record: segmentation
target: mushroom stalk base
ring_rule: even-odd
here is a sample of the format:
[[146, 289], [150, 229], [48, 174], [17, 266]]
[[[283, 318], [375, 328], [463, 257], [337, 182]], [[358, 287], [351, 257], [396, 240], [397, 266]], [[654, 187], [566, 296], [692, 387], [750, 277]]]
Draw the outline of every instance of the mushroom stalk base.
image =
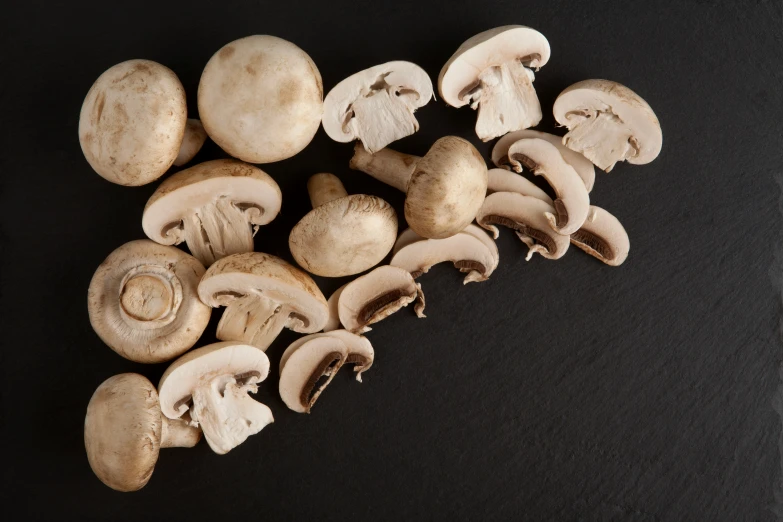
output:
[[253, 212], [260, 212], [256, 207], [242, 209], [235, 205], [230, 199], [221, 197], [191, 213], [183, 218], [183, 223], [185, 239], [192, 254], [206, 266], [228, 255], [253, 251], [254, 247], [253, 238], [259, 226], [252, 226], [253, 220]]
[[250, 293], [245, 296], [234, 300], [228, 304], [224, 311], [217, 328], [217, 338], [224, 341], [240, 341], [257, 347], [265, 351], [287, 324], [289, 320], [289, 311], [283, 306], [259, 293]]
[[310, 177], [307, 185], [312, 207], [316, 208], [329, 202], [346, 196], [348, 195], [342, 183], [337, 176], [327, 173], [320, 173]]
[[634, 156], [636, 152], [632, 139], [632, 133], [612, 111], [591, 111], [584, 113], [571, 113], [568, 123], [569, 131], [563, 138], [563, 144], [570, 149], [582, 154], [594, 164], [606, 172], [611, 171], [616, 162], [623, 161]]
[[162, 415], [162, 432], [160, 446], [161, 448], [184, 447], [192, 447], [196, 445], [201, 437], [201, 430], [188, 424], [181, 420], [171, 420]]
[[406, 154], [385, 148], [373, 154], [369, 153], [361, 144], [357, 144], [354, 151], [354, 155], [350, 162], [350, 168], [361, 171], [403, 192], [407, 192], [408, 184], [420, 157]]

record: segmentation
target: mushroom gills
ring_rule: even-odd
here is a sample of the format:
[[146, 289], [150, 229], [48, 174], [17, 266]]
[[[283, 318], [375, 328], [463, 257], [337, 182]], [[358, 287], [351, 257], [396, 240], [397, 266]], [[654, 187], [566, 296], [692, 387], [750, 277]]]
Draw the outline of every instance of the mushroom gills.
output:
[[613, 260], [615, 256], [611, 248], [604, 239], [590, 232], [584, 230], [580, 230], [571, 235], [571, 242], [579, 248], [605, 262]]
[[416, 299], [417, 295], [411, 295], [401, 288], [399, 288], [380, 295], [366, 303], [357, 315], [358, 322], [363, 326], [373, 324], [387, 317], [403, 307], [408, 305]]
[[252, 292], [240, 297], [236, 297], [228, 302], [218, 325], [216, 335], [218, 339], [226, 341], [241, 341], [265, 350], [291, 321], [295, 321], [306, 324], [306, 320], [298, 314], [292, 314], [288, 307], [280, 304], [258, 292]]
[[317, 366], [313, 370], [302, 389], [299, 400], [306, 413], [309, 413], [312, 407], [315, 403], [322, 392], [328, 385], [346, 361], [346, 359], [342, 353], [336, 351], [327, 354]]
[[606, 264], [612, 266], [619, 266], [625, 261], [630, 249], [630, 242], [626, 231], [618, 219], [607, 211], [599, 207], [591, 206], [590, 214], [581, 228], [571, 236], [571, 243]]
[[635, 157], [639, 151], [639, 147], [630, 128], [625, 125], [620, 118], [611, 111], [611, 107], [606, 106], [603, 110], [586, 110], [572, 111], [566, 114], [569, 131], [563, 138], [563, 144], [572, 150], [581, 153], [601, 169], [607, 172], [611, 171], [615, 163]]

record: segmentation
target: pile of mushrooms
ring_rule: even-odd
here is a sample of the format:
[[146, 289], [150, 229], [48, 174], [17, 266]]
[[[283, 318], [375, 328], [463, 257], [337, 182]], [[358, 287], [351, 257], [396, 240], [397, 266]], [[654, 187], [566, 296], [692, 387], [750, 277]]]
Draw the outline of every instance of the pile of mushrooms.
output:
[[[98, 266], [88, 289], [89, 320], [100, 339], [119, 355], [138, 363], [171, 362], [157, 387], [137, 372], [114, 375], [98, 386], [86, 410], [84, 437], [89, 463], [101, 482], [118, 491], [135, 491], [148, 483], [161, 447], [193, 447], [203, 436], [214, 453], [226, 454], [275, 421], [272, 410], [284, 405], [294, 412], [308, 413], [343, 366], [352, 366], [358, 382], [374, 363], [376, 350], [365, 335], [384, 319], [410, 305], [416, 316], [424, 318], [425, 298], [421, 282], [432, 266], [446, 261], [465, 274], [463, 283], [488, 281], [499, 265], [498, 226], [511, 228], [528, 248], [527, 260], [537, 253], [549, 260], [562, 258], [572, 244], [611, 267], [626, 261], [631, 243], [620, 220], [589, 197], [596, 181], [595, 166], [609, 173], [618, 163], [645, 164], [656, 158], [662, 147], [661, 126], [649, 105], [629, 88], [608, 80], [584, 80], [564, 89], [553, 104], [553, 117], [568, 131], [563, 137], [532, 129], [542, 120], [542, 109], [533, 85], [536, 72], [551, 59], [550, 43], [539, 31], [523, 26], [504, 26], [483, 32], [465, 41], [441, 69], [436, 86], [445, 104], [479, 110], [474, 133], [483, 142], [499, 137], [491, 152], [492, 169], [471, 142], [459, 136], [442, 136], [421, 158], [386, 147], [420, 130], [414, 113], [434, 99], [431, 77], [418, 65], [400, 60], [368, 67], [333, 86], [324, 100], [321, 76], [310, 55], [289, 41], [266, 35], [249, 36], [224, 45], [206, 64], [197, 89], [199, 120], [188, 118], [184, 88], [173, 71], [149, 60], [131, 60], [111, 67], [95, 81], [84, 100], [79, 121], [79, 141], [89, 165], [105, 180], [124, 185], [145, 185], [195, 158], [208, 136], [232, 158], [204, 161], [168, 176], [151, 195], [140, 219], [146, 237], [119, 246]], [[256, 234], [280, 213], [284, 197], [274, 177], [253, 164], [278, 162], [305, 150], [320, 126], [336, 143], [356, 142], [350, 166], [404, 192], [405, 227], [399, 235], [399, 215], [385, 199], [369, 194], [349, 194], [337, 175], [314, 173], [307, 185], [312, 209], [289, 231], [290, 260], [256, 250]], [[268, 406], [253, 399], [274, 364], [266, 352], [285, 328], [305, 335], [289, 345], [278, 361], [280, 403]], [[223, 309], [215, 334], [221, 342], [197, 347], [214, 309]], [[310, 274], [324, 278], [353, 277], [326, 298]]]

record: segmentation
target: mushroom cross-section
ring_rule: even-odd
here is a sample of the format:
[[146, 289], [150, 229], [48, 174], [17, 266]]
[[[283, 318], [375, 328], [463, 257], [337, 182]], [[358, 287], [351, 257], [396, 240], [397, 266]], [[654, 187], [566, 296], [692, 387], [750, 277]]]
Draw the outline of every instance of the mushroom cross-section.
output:
[[87, 408], [84, 426], [84, 442], [90, 467], [102, 482], [113, 489], [123, 492], [135, 491], [145, 486], [151, 477], [161, 448], [180, 447], [194, 447], [200, 439], [202, 431], [179, 420], [169, 420], [161, 414], [158, 394], [153, 384], [143, 376], [132, 372], [113, 376], [102, 383], [94, 392]]
[[328, 308], [325, 298], [315, 283], [307, 274], [279, 258], [264, 253], [250, 252], [226, 257], [215, 263], [207, 270], [198, 287], [199, 296], [204, 303], [213, 307], [226, 306], [217, 328], [217, 338], [226, 341], [241, 341], [265, 350], [285, 327], [301, 333], [313, 333], [322, 329], [328, 320]]
[[483, 201], [487, 185], [487, 169], [483, 159], [475, 147], [466, 140], [453, 136], [447, 136], [436, 141], [423, 158], [385, 149], [370, 155], [359, 143], [355, 148], [354, 155], [350, 162], [350, 168], [364, 172], [406, 193], [404, 209], [406, 220], [411, 228], [424, 238], [441, 239], [456, 234], [472, 222]]
[[106, 258], [93, 275], [88, 292], [88, 311], [91, 324], [98, 335], [107, 345], [120, 355], [135, 362], [148, 363], [164, 362], [182, 354], [196, 343], [209, 321], [211, 309], [199, 300], [197, 289], [205, 270], [198, 260], [176, 248], [157, 244], [148, 240], [135, 240], [119, 247]]
[[370, 154], [380, 150], [397, 140], [415, 133], [420, 128], [413, 112], [428, 103], [433, 98], [433, 86], [427, 73], [417, 65], [404, 61], [393, 61], [364, 70], [349, 77], [337, 84], [327, 95], [324, 102], [323, 128], [334, 141], [348, 142], [359, 139]]
[[571, 243], [596, 258], [610, 266], [619, 266], [626, 260], [630, 247], [629, 238], [624, 228], [617, 218], [602, 208], [592, 205], [587, 219], [580, 229], [571, 235]]
[[168, 419], [185, 419], [193, 426], [200, 426], [210, 447], [218, 454], [225, 454], [274, 421], [271, 410], [265, 405], [252, 399], [247, 393], [257, 393], [258, 383], [266, 379], [269, 369], [269, 360], [263, 351], [253, 346], [230, 342], [221, 342], [199, 348], [186, 354], [174, 362], [164, 373], [158, 387], [161, 411]]
[[501, 168], [488, 170], [488, 180], [487, 193], [490, 194], [496, 192], [515, 192], [527, 196], [535, 197], [552, 205], [554, 204], [551, 198], [548, 194], [524, 176]]
[[397, 215], [393, 208], [384, 200], [378, 197], [364, 194], [348, 195], [339, 179], [332, 174], [323, 173], [312, 176], [308, 182], [308, 189], [313, 208], [292, 230], [289, 236], [289, 248], [296, 262], [310, 273], [327, 277], [337, 277], [357, 274], [377, 265], [386, 256], [393, 246], [397, 231]]
[[600, 168], [608, 173], [618, 161], [627, 161], [633, 164], [645, 164], [654, 160], [660, 152], [662, 145], [662, 133], [659, 121], [648, 103], [630, 89], [613, 81], [603, 80], [585, 80], [566, 88], [557, 98], [553, 107], [554, 116], [558, 123], [568, 128], [569, 132], [563, 138], [562, 143], [570, 149], [582, 154]]
[[147, 236], [154, 241], [167, 245], [179, 244], [185, 240], [192, 254], [208, 266], [226, 255], [254, 251], [254, 236], [260, 226], [271, 222], [280, 211], [282, 195], [278, 185], [271, 177], [258, 168], [236, 160], [221, 159], [202, 163], [177, 173], [166, 179], [151, 196], [145, 207], [142, 220], [142, 226]]
[[542, 118], [541, 108], [533, 84], [535, 78], [532, 69], [538, 69], [546, 64], [550, 56], [550, 47], [546, 38], [539, 32], [531, 28], [517, 25], [509, 25], [482, 32], [464, 42], [442, 68], [438, 81], [439, 92], [444, 101], [451, 106], [459, 108], [468, 104], [479, 111], [476, 126], [476, 134], [484, 142], [509, 132], [536, 126]]

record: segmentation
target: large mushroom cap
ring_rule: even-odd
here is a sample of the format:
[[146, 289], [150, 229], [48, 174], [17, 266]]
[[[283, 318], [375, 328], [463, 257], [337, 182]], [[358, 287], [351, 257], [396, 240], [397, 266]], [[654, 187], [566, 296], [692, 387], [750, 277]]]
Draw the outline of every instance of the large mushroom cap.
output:
[[116, 65], [104, 72], [93, 84], [82, 105], [79, 123], [79, 139], [84, 155], [91, 166], [99, 175], [114, 183], [130, 186], [144, 185], [155, 180], [165, 173], [177, 158], [185, 132], [187, 113], [185, 92], [175, 73], [161, 64], [147, 60], [130, 60]]
[[270, 35], [254, 35], [234, 41], [221, 48], [208, 62], [202, 74], [198, 91], [198, 106], [201, 120], [210, 138], [232, 156], [253, 163], [268, 163], [282, 160], [297, 154], [310, 143], [321, 122], [323, 93], [321, 75], [309, 55], [291, 42]]

